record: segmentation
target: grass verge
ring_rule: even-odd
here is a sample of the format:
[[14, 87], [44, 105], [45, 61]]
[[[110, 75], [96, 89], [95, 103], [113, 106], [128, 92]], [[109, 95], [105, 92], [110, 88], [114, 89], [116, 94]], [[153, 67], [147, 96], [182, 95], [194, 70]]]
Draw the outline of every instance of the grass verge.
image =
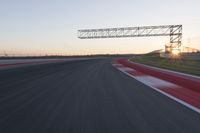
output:
[[153, 66], [161, 68], [163, 68], [176, 71], [185, 73], [195, 75], [200, 76], [200, 61], [198, 60], [193, 60], [185, 59], [181, 58], [181, 54], [178, 58], [171, 58], [169, 59], [160, 57], [159, 54], [155, 54], [155, 53], [153, 54], [137, 55], [130, 59], [131, 61], [144, 64], [147, 65]]

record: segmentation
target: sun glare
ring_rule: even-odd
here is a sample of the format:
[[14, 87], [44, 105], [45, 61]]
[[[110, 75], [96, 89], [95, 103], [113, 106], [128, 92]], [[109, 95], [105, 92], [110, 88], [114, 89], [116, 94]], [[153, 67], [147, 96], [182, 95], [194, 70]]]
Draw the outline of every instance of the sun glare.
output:
[[172, 52], [172, 54], [177, 56], [178, 54], [179, 56], [180, 51], [177, 49], [173, 49]]

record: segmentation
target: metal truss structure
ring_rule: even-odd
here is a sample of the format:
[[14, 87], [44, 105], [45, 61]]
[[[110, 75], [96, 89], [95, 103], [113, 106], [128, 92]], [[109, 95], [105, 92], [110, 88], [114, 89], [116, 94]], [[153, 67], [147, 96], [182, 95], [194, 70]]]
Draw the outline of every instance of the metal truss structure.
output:
[[151, 26], [133, 27], [115, 28], [96, 29], [90, 29], [78, 30], [78, 38], [83, 39], [88, 39], [107, 38], [114, 38], [131, 37], [143, 37], [162, 36], [169, 36], [170, 38], [169, 46], [166, 46], [171, 49], [175, 48], [178, 49], [179, 49], [182, 43], [182, 25], [163, 25], [161, 26]]

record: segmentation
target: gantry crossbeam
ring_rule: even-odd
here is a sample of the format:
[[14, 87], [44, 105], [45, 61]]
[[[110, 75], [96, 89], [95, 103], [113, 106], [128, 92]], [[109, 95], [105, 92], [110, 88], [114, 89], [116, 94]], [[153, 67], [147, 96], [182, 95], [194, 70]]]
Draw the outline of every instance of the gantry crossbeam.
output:
[[78, 38], [83, 39], [88, 39], [107, 38], [114, 38], [131, 37], [142, 37], [161, 36], [170, 36], [170, 46], [168, 47], [174, 48], [178, 48], [181, 46], [182, 40], [182, 25], [163, 25], [161, 26], [151, 26], [133, 27], [114, 28], [96, 29], [90, 29], [78, 30]]

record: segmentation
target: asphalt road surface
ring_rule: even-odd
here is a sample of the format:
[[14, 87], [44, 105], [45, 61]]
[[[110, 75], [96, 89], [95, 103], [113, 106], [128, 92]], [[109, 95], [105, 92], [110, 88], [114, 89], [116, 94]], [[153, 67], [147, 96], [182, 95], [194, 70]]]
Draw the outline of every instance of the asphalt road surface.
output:
[[153, 90], [149, 87], [131, 78], [114, 68], [111, 64], [111, 59], [92, 59], [94, 60], [76, 61], [38, 65], [5, 70], [0, 70], [0, 133], [185, 133], [200, 133], [200, 115], [163, 95]]

